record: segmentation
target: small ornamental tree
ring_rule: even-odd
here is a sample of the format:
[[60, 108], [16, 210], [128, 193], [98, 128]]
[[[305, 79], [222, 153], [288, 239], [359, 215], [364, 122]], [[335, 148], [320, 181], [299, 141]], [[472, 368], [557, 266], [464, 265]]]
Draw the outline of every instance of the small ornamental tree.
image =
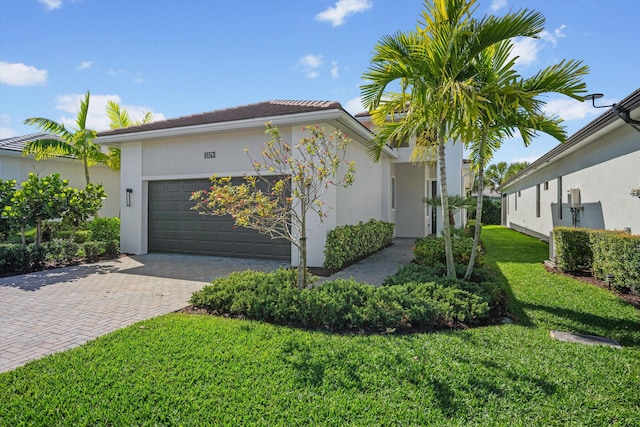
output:
[[101, 184], [88, 184], [84, 190], [69, 188], [67, 194], [67, 203], [66, 210], [63, 215], [63, 221], [71, 225], [72, 231], [69, 240], [72, 241], [75, 233], [80, 225], [87, 221], [90, 217], [95, 215], [98, 210], [102, 208], [102, 200], [107, 196]]
[[20, 188], [15, 191], [11, 200], [12, 205], [5, 207], [5, 212], [19, 225], [23, 238], [23, 245], [25, 244], [24, 231], [27, 226], [34, 224], [36, 225], [36, 246], [41, 245], [42, 227], [42, 221], [48, 219], [59, 218], [66, 209], [67, 204], [68, 180], [61, 179], [59, 174], [55, 174], [39, 178], [35, 173], [30, 173], [28, 179], [20, 184]]
[[245, 148], [256, 176], [246, 176], [242, 184], [237, 185], [231, 184], [231, 177], [211, 177], [211, 189], [194, 192], [191, 198], [195, 203], [194, 209], [201, 214], [216, 215], [231, 215], [236, 225], [256, 230], [273, 238], [285, 238], [299, 250], [298, 287], [307, 287], [307, 214], [315, 211], [321, 222], [326, 216], [323, 196], [330, 185], [347, 187], [354, 182], [355, 163], [345, 161], [346, 147], [350, 139], [339, 130], [328, 136], [322, 127], [305, 127], [309, 135], [293, 145], [284, 142], [276, 126], [266, 123], [266, 133], [272, 137], [262, 150], [262, 160], [254, 160]]
[[66, 218], [73, 225], [78, 225], [90, 216], [95, 214], [102, 205], [102, 199], [105, 195], [102, 185], [89, 184], [85, 190], [79, 190], [68, 186], [68, 180], [60, 178], [59, 173], [40, 178], [35, 173], [30, 173], [28, 179], [20, 184], [19, 188], [14, 191], [8, 203], [3, 207], [2, 218], [9, 220], [11, 224], [19, 228], [22, 236], [22, 245], [26, 247], [25, 230], [28, 226], [36, 225], [36, 246], [40, 246], [42, 239], [42, 222], [48, 220], [59, 218]]
[[0, 239], [1, 239], [8, 235], [11, 229], [11, 219], [8, 215], [4, 213], [5, 206], [11, 206], [11, 200], [16, 190], [16, 180], [6, 180], [0, 179]]

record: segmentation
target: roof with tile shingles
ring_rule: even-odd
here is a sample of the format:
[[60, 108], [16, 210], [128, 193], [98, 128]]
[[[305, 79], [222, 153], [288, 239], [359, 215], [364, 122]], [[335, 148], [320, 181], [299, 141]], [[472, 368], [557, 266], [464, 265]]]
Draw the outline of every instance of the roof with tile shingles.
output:
[[57, 138], [56, 136], [44, 133], [35, 133], [31, 134], [3, 139], [0, 139], [0, 149], [22, 152], [26, 144], [29, 142], [41, 139], [48, 139]]
[[264, 117], [279, 116], [327, 110], [343, 109], [340, 103], [332, 101], [307, 101], [285, 100], [273, 100], [251, 104], [192, 115], [159, 121], [131, 127], [100, 132], [99, 137], [106, 136], [175, 128], [252, 119]]

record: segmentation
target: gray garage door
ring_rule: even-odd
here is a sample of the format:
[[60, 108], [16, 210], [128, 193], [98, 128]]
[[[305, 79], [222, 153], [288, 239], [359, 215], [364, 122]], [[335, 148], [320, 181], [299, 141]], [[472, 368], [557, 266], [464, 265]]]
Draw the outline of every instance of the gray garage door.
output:
[[[241, 227], [234, 228], [230, 215], [223, 217], [199, 214], [195, 211], [190, 210], [194, 203], [189, 201], [192, 192], [209, 188], [210, 182], [206, 179], [193, 180], [155, 181], [149, 182], [149, 251], [188, 254], [281, 260], [290, 261], [291, 244], [284, 239], [272, 239], [255, 231]], [[241, 182], [240, 178], [235, 182]]]

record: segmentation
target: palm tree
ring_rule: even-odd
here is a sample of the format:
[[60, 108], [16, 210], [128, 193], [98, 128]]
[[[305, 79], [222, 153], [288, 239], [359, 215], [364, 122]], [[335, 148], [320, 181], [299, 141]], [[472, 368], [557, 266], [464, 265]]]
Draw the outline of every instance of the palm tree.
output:
[[490, 164], [486, 169], [484, 175], [483, 185], [489, 187], [491, 191], [496, 191], [506, 179], [506, 176], [509, 165], [506, 161], [502, 161], [495, 164]]
[[[143, 124], [153, 121], [153, 116], [151, 112], [147, 111], [142, 119], [134, 122], [127, 111], [117, 103], [111, 100], [107, 102], [106, 113], [110, 120], [110, 129], [126, 128]], [[108, 147], [108, 158], [107, 165], [114, 170], [120, 170], [121, 151], [120, 148], [114, 147]]]
[[475, 61], [479, 90], [485, 99], [485, 107], [480, 110], [475, 127], [476, 139], [470, 143], [472, 161], [478, 171], [478, 189], [476, 207], [476, 222], [474, 236], [474, 243], [464, 279], [469, 279], [473, 270], [480, 238], [483, 197], [484, 169], [506, 136], [513, 136], [513, 131], [517, 129], [521, 134], [524, 143], [527, 147], [537, 132], [544, 132], [563, 142], [567, 139], [566, 131], [560, 124], [562, 120], [558, 117], [545, 115], [542, 111], [543, 102], [537, 96], [553, 92], [563, 94], [582, 101], [582, 95], [586, 90], [586, 85], [580, 77], [588, 72], [588, 67], [584, 66], [578, 61], [565, 61], [540, 71], [530, 79], [522, 80], [513, 68], [516, 59], [511, 57], [513, 45], [511, 40], [506, 40], [482, 51]]
[[[474, 0], [434, 0], [425, 2], [423, 20], [416, 31], [385, 36], [375, 47], [369, 70], [362, 77], [369, 82], [360, 87], [365, 107], [371, 112], [372, 120], [381, 129], [370, 148], [374, 159], [378, 159], [384, 146], [391, 137], [400, 140], [415, 135], [417, 146], [436, 145], [438, 155], [440, 191], [443, 216], [448, 212], [448, 197], [445, 161], [445, 141], [456, 138], [471, 139], [475, 134], [475, 124], [480, 111], [485, 104], [478, 86], [472, 61], [486, 49], [504, 40], [519, 36], [534, 36], [543, 30], [544, 18], [541, 14], [525, 10], [500, 17], [490, 15], [478, 20], [472, 18]], [[443, 232], [445, 243], [448, 276], [455, 277], [455, 267], [453, 259], [449, 221], [443, 217]], [[399, 91], [392, 91], [392, 87], [398, 87]]]
[[25, 124], [34, 126], [43, 132], [57, 137], [45, 138], [29, 142], [23, 150], [23, 155], [34, 154], [37, 160], [60, 156], [68, 156], [82, 161], [87, 185], [91, 183], [89, 171], [89, 167], [99, 163], [107, 163], [108, 156], [102, 152], [100, 146], [92, 142], [97, 133], [95, 130], [86, 128], [90, 97], [91, 92], [87, 91], [84, 98], [81, 102], [76, 121], [77, 128], [69, 130], [64, 125], [45, 118], [29, 118], [24, 121]]

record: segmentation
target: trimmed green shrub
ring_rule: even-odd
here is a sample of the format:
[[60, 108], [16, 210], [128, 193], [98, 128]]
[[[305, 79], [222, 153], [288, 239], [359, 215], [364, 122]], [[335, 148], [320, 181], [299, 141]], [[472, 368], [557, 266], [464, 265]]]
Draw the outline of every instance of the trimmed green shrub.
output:
[[[478, 284], [459, 281], [453, 282], [444, 280], [440, 283], [409, 283], [378, 288], [351, 280], [338, 280], [326, 282], [312, 289], [299, 289], [296, 285], [295, 271], [282, 269], [271, 273], [249, 271], [233, 273], [226, 277], [217, 279], [192, 295], [190, 302], [195, 306], [222, 315], [227, 314], [287, 325], [299, 325], [314, 329], [334, 331], [392, 331], [397, 330], [450, 328], [462, 323], [473, 324], [489, 317], [490, 305], [487, 289]], [[481, 295], [476, 295], [471, 290], [479, 291]]]
[[[438, 264], [434, 266], [428, 266], [416, 264], [406, 264], [398, 269], [394, 275], [386, 277], [383, 286], [407, 284], [408, 283], [423, 283], [434, 282], [466, 291], [482, 297], [490, 305], [496, 304], [500, 298], [501, 288], [499, 284], [493, 282], [493, 278], [490, 273], [482, 269], [474, 269], [470, 282], [459, 279], [453, 279], [446, 277], [446, 265], [442, 264]], [[460, 265], [456, 265], [456, 269], [459, 277], [463, 276], [466, 270], [466, 266]]]
[[0, 244], [0, 272], [4, 273], [23, 272], [28, 271], [30, 267], [30, 253], [29, 246], [23, 247], [19, 244], [8, 243], [6, 244]]
[[82, 246], [84, 252], [84, 256], [87, 261], [92, 262], [97, 261], [105, 252], [105, 246], [106, 246], [105, 242], [91, 241], [86, 241]]
[[607, 274], [614, 274], [613, 286], [617, 291], [637, 293], [640, 289], [640, 235], [632, 235], [618, 231], [584, 229], [564, 227], [556, 227], [554, 231], [554, 241], [558, 267], [564, 272], [572, 273], [584, 270], [592, 270], [594, 277], [604, 281]]
[[640, 235], [631, 235], [623, 232], [596, 230], [590, 230], [590, 244], [593, 255], [593, 275], [599, 279], [604, 280], [607, 274], [614, 274], [614, 279], [613, 286], [618, 290], [626, 292], [629, 291], [635, 293], [640, 290]]
[[554, 245], [556, 256], [556, 262], [559, 269], [564, 272], [574, 273], [592, 269], [593, 255], [590, 244], [590, 230], [582, 228], [560, 227], [556, 227], [553, 233]]
[[118, 256], [120, 252], [120, 244], [119, 240], [110, 240], [112, 241], [105, 242], [105, 254], [109, 257], [114, 258]]
[[70, 240], [57, 238], [43, 244], [43, 246], [46, 252], [46, 259], [57, 262], [71, 262], [78, 254], [80, 247], [79, 243], [68, 241]]
[[91, 240], [104, 242], [108, 242], [114, 240], [120, 240], [120, 219], [116, 217], [106, 218], [99, 217], [101, 218], [96, 218], [92, 221], [88, 223], [88, 228], [91, 233]]
[[324, 267], [330, 269], [340, 269], [356, 260], [363, 258], [376, 252], [391, 244], [393, 238], [394, 224], [372, 219], [365, 223], [361, 222], [356, 225], [348, 225], [336, 227], [328, 233], [325, 245], [325, 256]]
[[[431, 266], [442, 264], [446, 264], [446, 258], [444, 238], [431, 236], [417, 239], [414, 248], [414, 252], [415, 262], [422, 265]], [[473, 244], [473, 239], [471, 238], [452, 235], [452, 245], [454, 260], [455, 264], [467, 264], [469, 260]], [[478, 253], [475, 264], [478, 268], [484, 264], [484, 258], [481, 250]]]
[[[483, 197], [482, 216], [482, 225], [501, 225], [501, 200], [495, 200], [489, 197]], [[470, 208], [468, 210], [469, 218], [474, 219], [476, 218], [475, 212], [476, 210], [476, 206], [475, 204]]]

